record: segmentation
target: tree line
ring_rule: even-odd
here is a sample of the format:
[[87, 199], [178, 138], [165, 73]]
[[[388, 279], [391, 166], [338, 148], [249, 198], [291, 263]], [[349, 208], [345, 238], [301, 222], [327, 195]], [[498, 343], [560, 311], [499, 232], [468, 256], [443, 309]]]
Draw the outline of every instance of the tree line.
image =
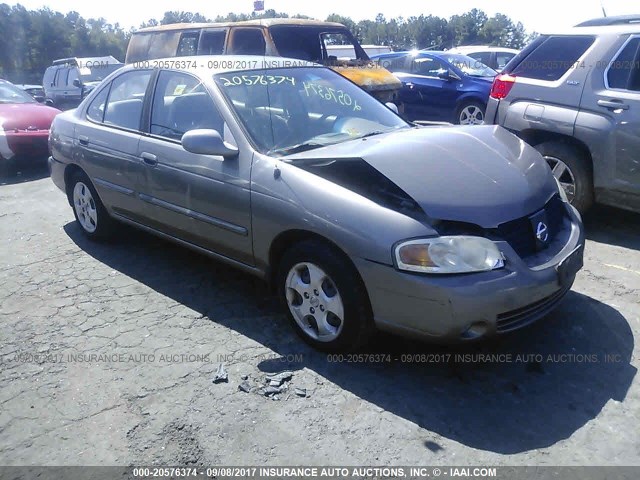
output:
[[[47, 8], [28, 10], [20, 4], [13, 6], [0, 3], [0, 35], [4, 40], [4, 48], [0, 49], [0, 77], [18, 83], [41, 84], [43, 72], [56, 58], [112, 55], [123, 62], [131, 32], [117, 23], [108, 23], [104, 18], [86, 19], [74, 11], [64, 14]], [[507, 15], [500, 14], [490, 17], [481, 10], [473, 9], [465, 14], [453, 16], [447, 19], [431, 15], [425, 15], [387, 19], [379, 13], [374, 20], [354, 21], [350, 18], [335, 14], [329, 15], [326, 20], [344, 24], [353, 32], [362, 44], [388, 45], [396, 50], [431, 48], [444, 49], [459, 45], [486, 44], [517, 48], [522, 48], [530, 38], [521, 22], [514, 23]], [[280, 18], [289, 16], [271, 9], [260, 13], [244, 14], [230, 14], [210, 19], [198, 13], [168, 10], [160, 20], [151, 19], [141, 24], [139, 28], [179, 22], [215, 22], [238, 21], [265, 18]], [[293, 18], [310, 18], [296, 14]]]

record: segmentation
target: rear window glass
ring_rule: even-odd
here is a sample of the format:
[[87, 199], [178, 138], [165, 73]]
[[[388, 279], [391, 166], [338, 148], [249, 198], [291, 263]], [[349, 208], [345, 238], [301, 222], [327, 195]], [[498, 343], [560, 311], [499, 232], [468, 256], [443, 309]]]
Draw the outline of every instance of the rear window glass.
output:
[[540, 42], [538, 46], [534, 50], [512, 69], [512, 75], [542, 80], [554, 81], [559, 79], [569, 70], [580, 66], [578, 61], [588, 48], [593, 44], [594, 38], [590, 36], [551, 36]]
[[610, 64], [607, 71], [607, 79], [609, 88], [635, 90], [640, 90], [640, 38], [634, 38], [626, 45], [620, 53]]

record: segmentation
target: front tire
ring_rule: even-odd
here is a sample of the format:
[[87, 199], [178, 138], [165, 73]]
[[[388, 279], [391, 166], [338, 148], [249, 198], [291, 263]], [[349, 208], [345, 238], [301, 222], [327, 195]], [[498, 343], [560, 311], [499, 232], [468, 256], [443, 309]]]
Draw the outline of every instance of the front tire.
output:
[[333, 248], [322, 242], [312, 240], [299, 243], [290, 248], [281, 259], [277, 274], [278, 295], [297, 334], [306, 342], [318, 350], [333, 352], [354, 350], [365, 344], [374, 330], [369, 300], [363, 283], [354, 267], [344, 257]]
[[101, 201], [92, 183], [84, 172], [78, 171], [72, 175], [69, 187], [69, 196], [74, 214], [75, 218], [83, 233], [86, 237], [92, 240], [103, 240], [108, 238], [112, 235], [114, 228], [114, 221], [109, 215]]
[[571, 145], [557, 141], [549, 141], [536, 145], [535, 148], [540, 152], [547, 162], [552, 170], [554, 176], [560, 183], [565, 192], [570, 203], [582, 214], [588, 211], [594, 200], [592, 170], [588, 162], [580, 152], [580, 151]]

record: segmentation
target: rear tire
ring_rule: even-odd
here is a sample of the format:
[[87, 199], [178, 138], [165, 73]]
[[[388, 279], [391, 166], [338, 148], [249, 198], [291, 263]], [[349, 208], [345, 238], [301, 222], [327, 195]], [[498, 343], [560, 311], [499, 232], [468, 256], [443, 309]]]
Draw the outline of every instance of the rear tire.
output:
[[92, 240], [104, 240], [111, 237], [115, 229], [115, 222], [109, 215], [101, 201], [94, 186], [85, 173], [80, 170], [72, 174], [68, 192], [75, 218], [83, 233], [86, 237]]
[[484, 123], [486, 109], [486, 105], [476, 101], [470, 101], [462, 104], [457, 108], [456, 114], [455, 123], [461, 125], [479, 125]]
[[594, 201], [593, 182], [593, 177], [592, 168], [589, 162], [579, 150], [571, 145], [560, 141], [548, 141], [534, 146], [543, 156], [551, 168], [554, 175], [561, 184], [571, 204], [582, 214], [586, 213], [592, 205]]
[[370, 305], [364, 284], [355, 269], [344, 256], [325, 243], [314, 240], [307, 240], [293, 246], [285, 252], [280, 262], [276, 276], [278, 296], [296, 333], [306, 342], [318, 350], [329, 352], [349, 351], [354, 350], [366, 344], [374, 330]]

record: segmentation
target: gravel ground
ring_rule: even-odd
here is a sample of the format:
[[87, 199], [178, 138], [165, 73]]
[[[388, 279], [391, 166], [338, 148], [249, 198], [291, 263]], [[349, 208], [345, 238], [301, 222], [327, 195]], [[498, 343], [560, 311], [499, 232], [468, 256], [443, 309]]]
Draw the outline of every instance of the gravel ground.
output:
[[[639, 350], [634, 341], [640, 334], [640, 215], [598, 206], [586, 220], [588, 235], [584, 265], [570, 294], [551, 316], [518, 334], [473, 347], [435, 347], [380, 334], [365, 353], [383, 354], [384, 363], [345, 357], [341, 362], [305, 347], [293, 333], [276, 303], [253, 278], [182, 248], [125, 227], [113, 244], [88, 243], [74, 222], [71, 208], [43, 171], [34, 169], [0, 182], [0, 322], [0, 465], [118, 465], [141, 464], [176, 465], [360, 465], [640, 465], [640, 411]], [[292, 370], [287, 390], [273, 399], [258, 393], [268, 373]], [[228, 372], [228, 382], [212, 383], [221, 361]], [[244, 375], [249, 392], [238, 390]]]

